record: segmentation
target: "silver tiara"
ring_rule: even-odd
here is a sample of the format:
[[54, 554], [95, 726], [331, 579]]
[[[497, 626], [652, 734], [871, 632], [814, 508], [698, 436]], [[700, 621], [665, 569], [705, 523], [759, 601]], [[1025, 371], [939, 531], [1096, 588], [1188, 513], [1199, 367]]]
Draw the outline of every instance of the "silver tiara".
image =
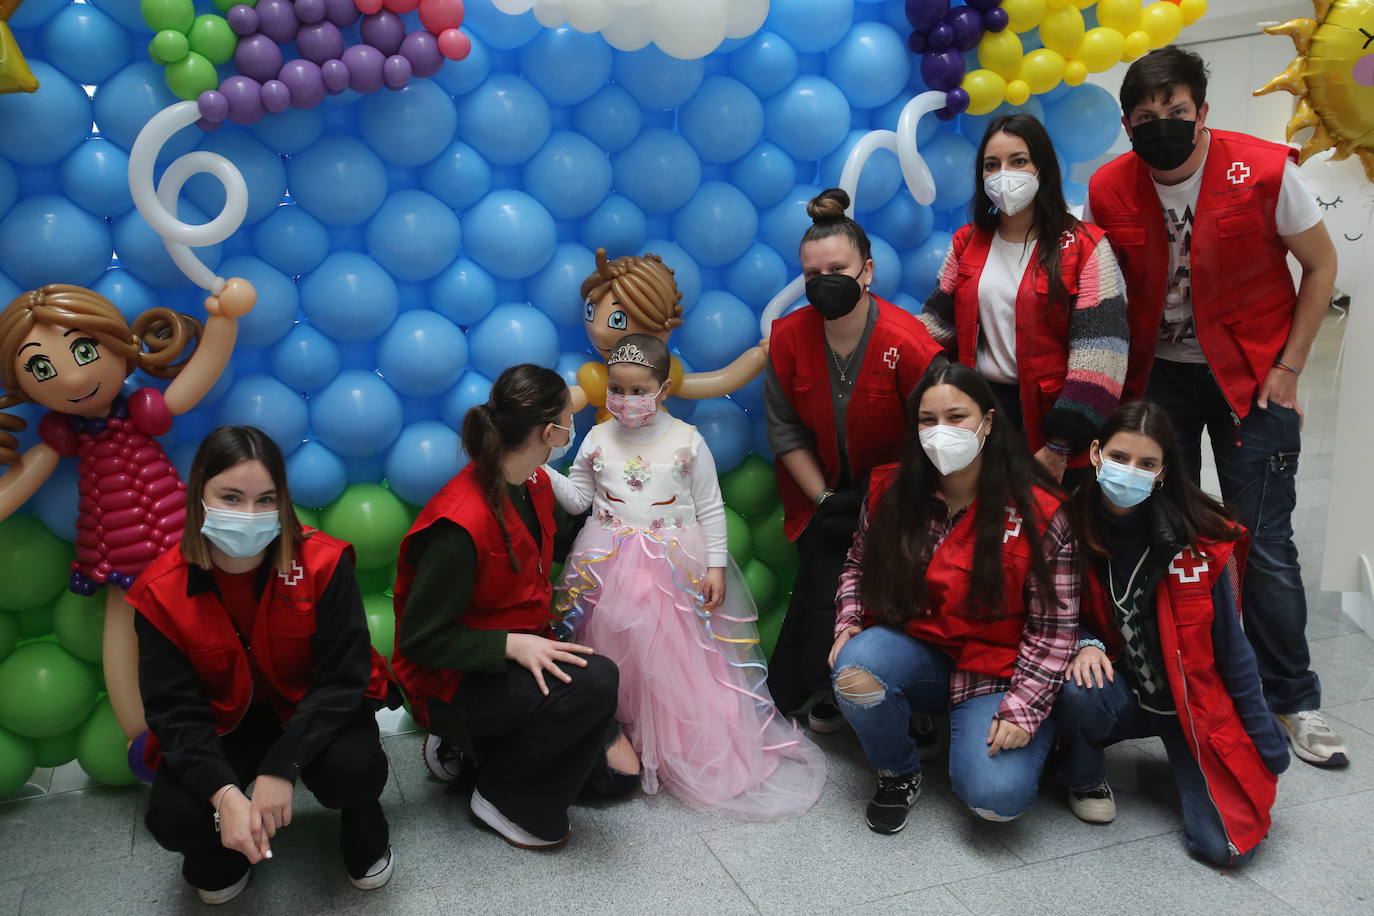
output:
[[621, 345], [615, 349], [607, 360], [607, 365], [622, 363], [628, 363], [641, 365], [653, 370], [658, 369], [641, 350], [633, 342]]

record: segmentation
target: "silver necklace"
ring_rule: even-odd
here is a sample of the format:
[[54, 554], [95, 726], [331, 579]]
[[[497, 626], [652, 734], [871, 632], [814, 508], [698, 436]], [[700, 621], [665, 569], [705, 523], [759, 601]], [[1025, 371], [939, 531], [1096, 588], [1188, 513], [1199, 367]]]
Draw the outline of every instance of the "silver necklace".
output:
[[834, 349], [827, 344], [827, 348], [831, 356], [841, 380], [842, 384], [849, 385], [850, 381], [848, 377], [847, 371], [851, 369], [853, 363], [858, 352], [858, 346], [856, 346], [842, 364]]

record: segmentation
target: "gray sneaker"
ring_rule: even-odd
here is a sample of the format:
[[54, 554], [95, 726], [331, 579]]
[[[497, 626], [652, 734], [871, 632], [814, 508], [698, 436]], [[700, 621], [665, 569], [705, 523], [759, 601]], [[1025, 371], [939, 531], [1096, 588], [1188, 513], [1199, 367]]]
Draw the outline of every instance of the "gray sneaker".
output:
[[1349, 762], [1345, 740], [1328, 725], [1319, 710], [1311, 710], [1289, 715], [1276, 715], [1283, 726], [1295, 755], [1312, 765], [1328, 768], [1346, 767]]
[[1098, 824], [1112, 823], [1116, 815], [1116, 808], [1111, 788], [1105, 780], [1099, 785], [1083, 791], [1069, 789], [1069, 806], [1074, 815], [1084, 822]]

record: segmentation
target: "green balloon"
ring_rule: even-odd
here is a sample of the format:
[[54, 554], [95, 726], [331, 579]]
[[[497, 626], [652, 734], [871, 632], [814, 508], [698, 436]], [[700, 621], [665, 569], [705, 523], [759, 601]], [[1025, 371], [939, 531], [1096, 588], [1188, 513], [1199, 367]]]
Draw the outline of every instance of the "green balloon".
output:
[[219, 82], [218, 75], [213, 64], [201, 54], [191, 51], [182, 59], [166, 67], [165, 76], [167, 84], [174, 94], [184, 100], [196, 100], [201, 92], [216, 89]]
[[790, 594], [777, 600], [771, 608], [759, 608], [759, 620], [757, 626], [760, 639], [760, 648], [766, 659], [771, 659], [790, 600]]
[[185, 57], [190, 50], [190, 46], [186, 35], [179, 31], [166, 29], [157, 33], [149, 43], [149, 55], [156, 62], [163, 65], [168, 65], [179, 61]]
[[799, 562], [794, 544], [784, 534], [782, 510], [780, 506], [768, 515], [754, 518], [750, 527], [755, 555], [765, 563], [777, 570], [793, 567]]
[[757, 456], [751, 456], [720, 479], [725, 504], [747, 518], [763, 515], [773, 509], [778, 500], [775, 473], [772, 467]]
[[394, 652], [395, 618], [392, 599], [383, 595], [369, 594], [363, 598], [364, 609], [372, 647], [385, 659], [390, 660]]
[[727, 527], [728, 549], [730, 555], [741, 568], [748, 562], [753, 553], [750, 529], [746, 521], [732, 509], [726, 507], [725, 511]]
[[320, 522], [319, 513], [315, 510], [298, 505], [294, 505], [294, 509], [298, 520], [303, 526], [318, 529], [320, 528]]
[[20, 640], [28, 640], [37, 639], [51, 635], [54, 631], [54, 614], [52, 606], [44, 606], [14, 613], [18, 627]]
[[240, 4], [252, 8], [256, 6], [257, 0], [214, 0], [215, 5], [221, 13], [227, 14], [232, 7]]
[[203, 56], [215, 65], [227, 63], [233, 56], [238, 42], [238, 37], [223, 17], [217, 15], [205, 14], [196, 17], [188, 35], [190, 49]]
[[28, 643], [17, 648], [0, 665], [0, 726], [27, 738], [48, 738], [60, 735], [76, 727], [87, 717], [96, 701], [100, 685], [95, 669], [77, 659], [55, 642], [40, 641]]
[[409, 528], [411, 519], [402, 501], [388, 489], [377, 484], [353, 484], [324, 512], [322, 518], [322, 529], [331, 535], [351, 543], [357, 552], [357, 568], [365, 570], [383, 567], [395, 561], [400, 542]]
[[756, 558], [750, 560], [743, 569], [743, 576], [753, 598], [756, 607], [761, 608], [771, 606], [777, 592], [777, 578], [769, 567]]
[[0, 728], [0, 801], [11, 795], [24, 785], [35, 768], [37, 755], [33, 742]]
[[129, 785], [136, 782], [137, 778], [128, 765], [128, 740], [120, 728], [108, 698], [102, 698], [78, 730], [76, 758], [83, 770], [93, 779], [100, 783], [108, 785]]
[[49, 604], [67, 583], [73, 554], [72, 545], [51, 533], [36, 516], [25, 513], [12, 515], [0, 523], [0, 606], [12, 610], [26, 610]]
[[190, 0], [140, 0], [140, 11], [145, 22], [155, 33], [170, 29], [184, 33], [189, 30], [195, 18], [194, 3]]
[[105, 596], [103, 592], [87, 597], [67, 591], [60, 595], [53, 608], [53, 629], [61, 645], [77, 658], [88, 663], [99, 665], [103, 660], [103, 627], [105, 611]]
[[8, 656], [17, 643], [19, 636], [19, 626], [15, 615], [7, 612], [0, 611], [0, 661]]
[[373, 569], [359, 569], [354, 572], [360, 590], [364, 595], [375, 594], [381, 594], [388, 590], [394, 581], [389, 567], [384, 566]]
[[51, 738], [33, 739], [36, 753], [36, 767], [55, 767], [64, 765], [76, 758], [80, 727], [63, 734]]

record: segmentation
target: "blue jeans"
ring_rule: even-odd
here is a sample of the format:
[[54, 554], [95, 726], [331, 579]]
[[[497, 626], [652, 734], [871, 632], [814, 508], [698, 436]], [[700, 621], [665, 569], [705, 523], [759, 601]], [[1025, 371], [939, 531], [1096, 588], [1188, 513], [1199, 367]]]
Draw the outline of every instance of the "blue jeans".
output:
[[1276, 713], [1287, 714], [1321, 707], [1320, 681], [1311, 668], [1306, 634], [1307, 605], [1291, 520], [1296, 501], [1296, 476], [1301, 445], [1298, 412], [1271, 402], [1267, 410], [1254, 405], [1238, 428], [1208, 366], [1157, 360], [1150, 375], [1148, 397], [1162, 406], [1173, 420], [1185, 469], [1196, 483], [1200, 478], [1202, 431], [1208, 430], [1223, 497], [1252, 535], [1243, 583], [1242, 606], [1246, 634], [1254, 650], [1267, 704]]
[[1243, 865], [1255, 852], [1254, 848], [1242, 856], [1234, 855], [1221, 818], [1211, 799], [1204, 776], [1185, 739], [1179, 718], [1143, 711], [1119, 673], [1103, 687], [1081, 687], [1068, 680], [1057, 699], [1052, 715], [1060, 737], [1063, 779], [1071, 789], [1088, 790], [1106, 782], [1105, 747], [1125, 739], [1159, 736], [1163, 741], [1179, 793], [1186, 842], [1190, 851], [1208, 861], [1221, 866]]
[[1001, 692], [974, 697], [950, 708], [949, 699], [950, 658], [933, 646], [891, 628], [876, 625], [857, 634], [840, 651], [832, 675], [837, 701], [860, 739], [870, 763], [879, 771], [903, 775], [921, 772], [915, 741], [908, 732], [912, 713], [949, 714], [951, 731], [949, 761], [952, 790], [973, 812], [988, 820], [1005, 821], [1018, 817], [1034, 803], [1038, 790], [1039, 776], [1052, 743], [1053, 728], [1049, 719], [1043, 722], [1027, 746], [987, 756], [987, 732], [1005, 694]]

